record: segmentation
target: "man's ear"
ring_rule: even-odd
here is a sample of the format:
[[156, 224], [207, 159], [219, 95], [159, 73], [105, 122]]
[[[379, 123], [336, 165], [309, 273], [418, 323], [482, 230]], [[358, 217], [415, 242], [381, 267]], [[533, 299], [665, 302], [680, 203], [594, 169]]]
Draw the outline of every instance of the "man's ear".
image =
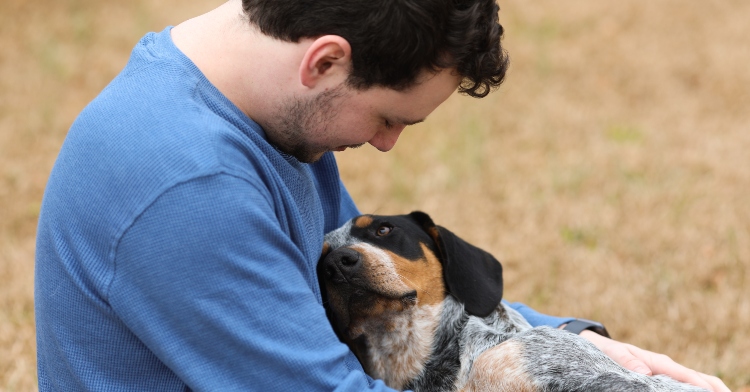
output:
[[331, 85], [337, 84], [344, 81], [350, 72], [351, 66], [351, 47], [347, 40], [342, 37], [334, 35], [327, 35], [315, 39], [304, 54], [299, 70], [300, 83], [309, 88], [314, 88], [323, 80], [332, 77], [337, 77], [341, 79], [340, 81], [334, 81]]
[[470, 244], [443, 227], [435, 225], [429, 216], [423, 212], [415, 211], [410, 214], [435, 241], [443, 268], [444, 280], [449, 293], [463, 303], [465, 309], [469, 314], [481, 317], [487, 316], [495, 310], [502, 298], [503, 290], [502, 265], [490, 253]]

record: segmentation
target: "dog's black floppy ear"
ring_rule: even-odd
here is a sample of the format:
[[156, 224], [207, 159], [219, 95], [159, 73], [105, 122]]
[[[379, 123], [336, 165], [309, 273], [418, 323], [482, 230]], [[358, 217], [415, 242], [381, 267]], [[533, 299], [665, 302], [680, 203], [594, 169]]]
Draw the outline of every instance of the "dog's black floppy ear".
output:
[[465, 309], [469, 314], [481, 317], [485, 317], [494, 311], [502, 298], [503, 290], [502, 267], [499, 261], [486, 251], [470, 244], [443, 227], [435, 225], [428, 215], [418, 210], [410, 214], [435, 241], [443, 267], [444, 279], [449, 292], [464, 304]]

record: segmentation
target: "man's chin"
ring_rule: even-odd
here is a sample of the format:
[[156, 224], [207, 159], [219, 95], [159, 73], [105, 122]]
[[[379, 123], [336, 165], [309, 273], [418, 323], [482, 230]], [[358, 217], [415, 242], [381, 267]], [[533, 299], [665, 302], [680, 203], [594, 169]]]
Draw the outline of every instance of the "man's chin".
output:
[[[302, 162], [309, 163], [313, 163], [319, 160], [327, 152], [321, 152], [313, 154], [309, 154], [303, 158], [310, 158], [308, 159], [300, 159], [300, 157], [296, 157]], [[366, 143], [362, 143], [360, 144], [350, 145], [346, 145], [333, 148], [328, 151], [335, 152], [341, 152], [347, 149], [355, 149], [361, 147]]]
[[307, 149], [302, 148], [290, 149], [290, 151], [286, 151], [282, 148], [279, 149], [289, 155], [293, 156], [299, 161], [303, 163], [314, 163], [321, 159], [325, 153], [330, 152], [339, 152], [343, 151], [347, 149], [355, 149], [361, 147], [366, 143], [360, 143], [362, 144], [349, 145], [345, 145], [333, 148], [323, 151], [311, 151]]
[[314, 163], [318, 161], [322, 158], [325, 153], [325, 152], [321, 153], [318, 153], [314, 155], [306, 157], [307, 159], [304, 160], [300, 159], [301, 162], [310, 164]]
[[319, 153], [312, 153], [296, 155], [293, 155], [296, 159], [302, 163], [310, 164], [314, 163], [318, 161], [322, 158], [325, 153], [326, 152], [323, 152]]
[[322, 157], [327, 151], [323, 151], [317, 150], [312, 152], [311, 149], [300, 146], [296, 146], [291, 148], [279, 145], [275, 147], [280, 151], [287, 155], [292, 156], [300, 162], [305, 163], [314, 163], [321, 159]]
[[348, 149], [356, 149], [364, 145], [366, 143], [362, 143], [358, 144], [350, 145], [345, 145], [337, 147], [331, 150], [334, 151], [340, 152]]

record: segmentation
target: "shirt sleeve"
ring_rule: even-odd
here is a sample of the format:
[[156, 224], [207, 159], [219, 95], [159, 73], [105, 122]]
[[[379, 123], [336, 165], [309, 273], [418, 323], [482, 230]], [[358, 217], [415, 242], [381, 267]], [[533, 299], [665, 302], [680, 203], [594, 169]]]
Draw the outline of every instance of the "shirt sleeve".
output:
[[108, 293], [110, 305], [135, 336], [141, 341], [192, 390], [390, 391], [382, 381], [375, 381], [366, 376], [353, 354], [334, 334], [313, 285], [317, 284], [305, 258], [277, 221], [269, 194], [250, 181], [225, 174], [219, 174], [188, 181], [166, 191], [141, 214], [124, 233], [116, 250], [115, 274]]
[[569, 317], [558, 317], [546, 315], [538, 312], [524, 304], [517, 302], [511, 303], [503, 300], [506, 304], [521, 314], [533, 327], [544, 326], [549, 326], [555, 328], [559, 327], [561, 325], [569, 322], [575, 320], [575, 318]]
[[342, 226], [351, 219], [361, 214], [349, 193], [343, 183], [344, 182], [339, 181], [340, 187], [341, 200], [338, 227]]

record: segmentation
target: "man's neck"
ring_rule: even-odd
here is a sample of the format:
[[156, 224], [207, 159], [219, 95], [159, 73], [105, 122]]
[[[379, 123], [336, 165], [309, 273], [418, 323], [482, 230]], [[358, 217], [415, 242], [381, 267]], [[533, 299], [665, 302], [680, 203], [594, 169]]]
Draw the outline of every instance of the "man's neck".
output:
[[298, 66], [304, 53], [304, 43], [289, 43], [269, 37], [263, 34], [247, 20], [240, 0], [231, 0], [210, 12], [186, 21], [173, 28], [171, 34], [175, 44], [198, 68], [215, 87], [249, 117], [262, 125], [267, 117], [273, 115], [275, 107], [283, 96], [295, 88]]

